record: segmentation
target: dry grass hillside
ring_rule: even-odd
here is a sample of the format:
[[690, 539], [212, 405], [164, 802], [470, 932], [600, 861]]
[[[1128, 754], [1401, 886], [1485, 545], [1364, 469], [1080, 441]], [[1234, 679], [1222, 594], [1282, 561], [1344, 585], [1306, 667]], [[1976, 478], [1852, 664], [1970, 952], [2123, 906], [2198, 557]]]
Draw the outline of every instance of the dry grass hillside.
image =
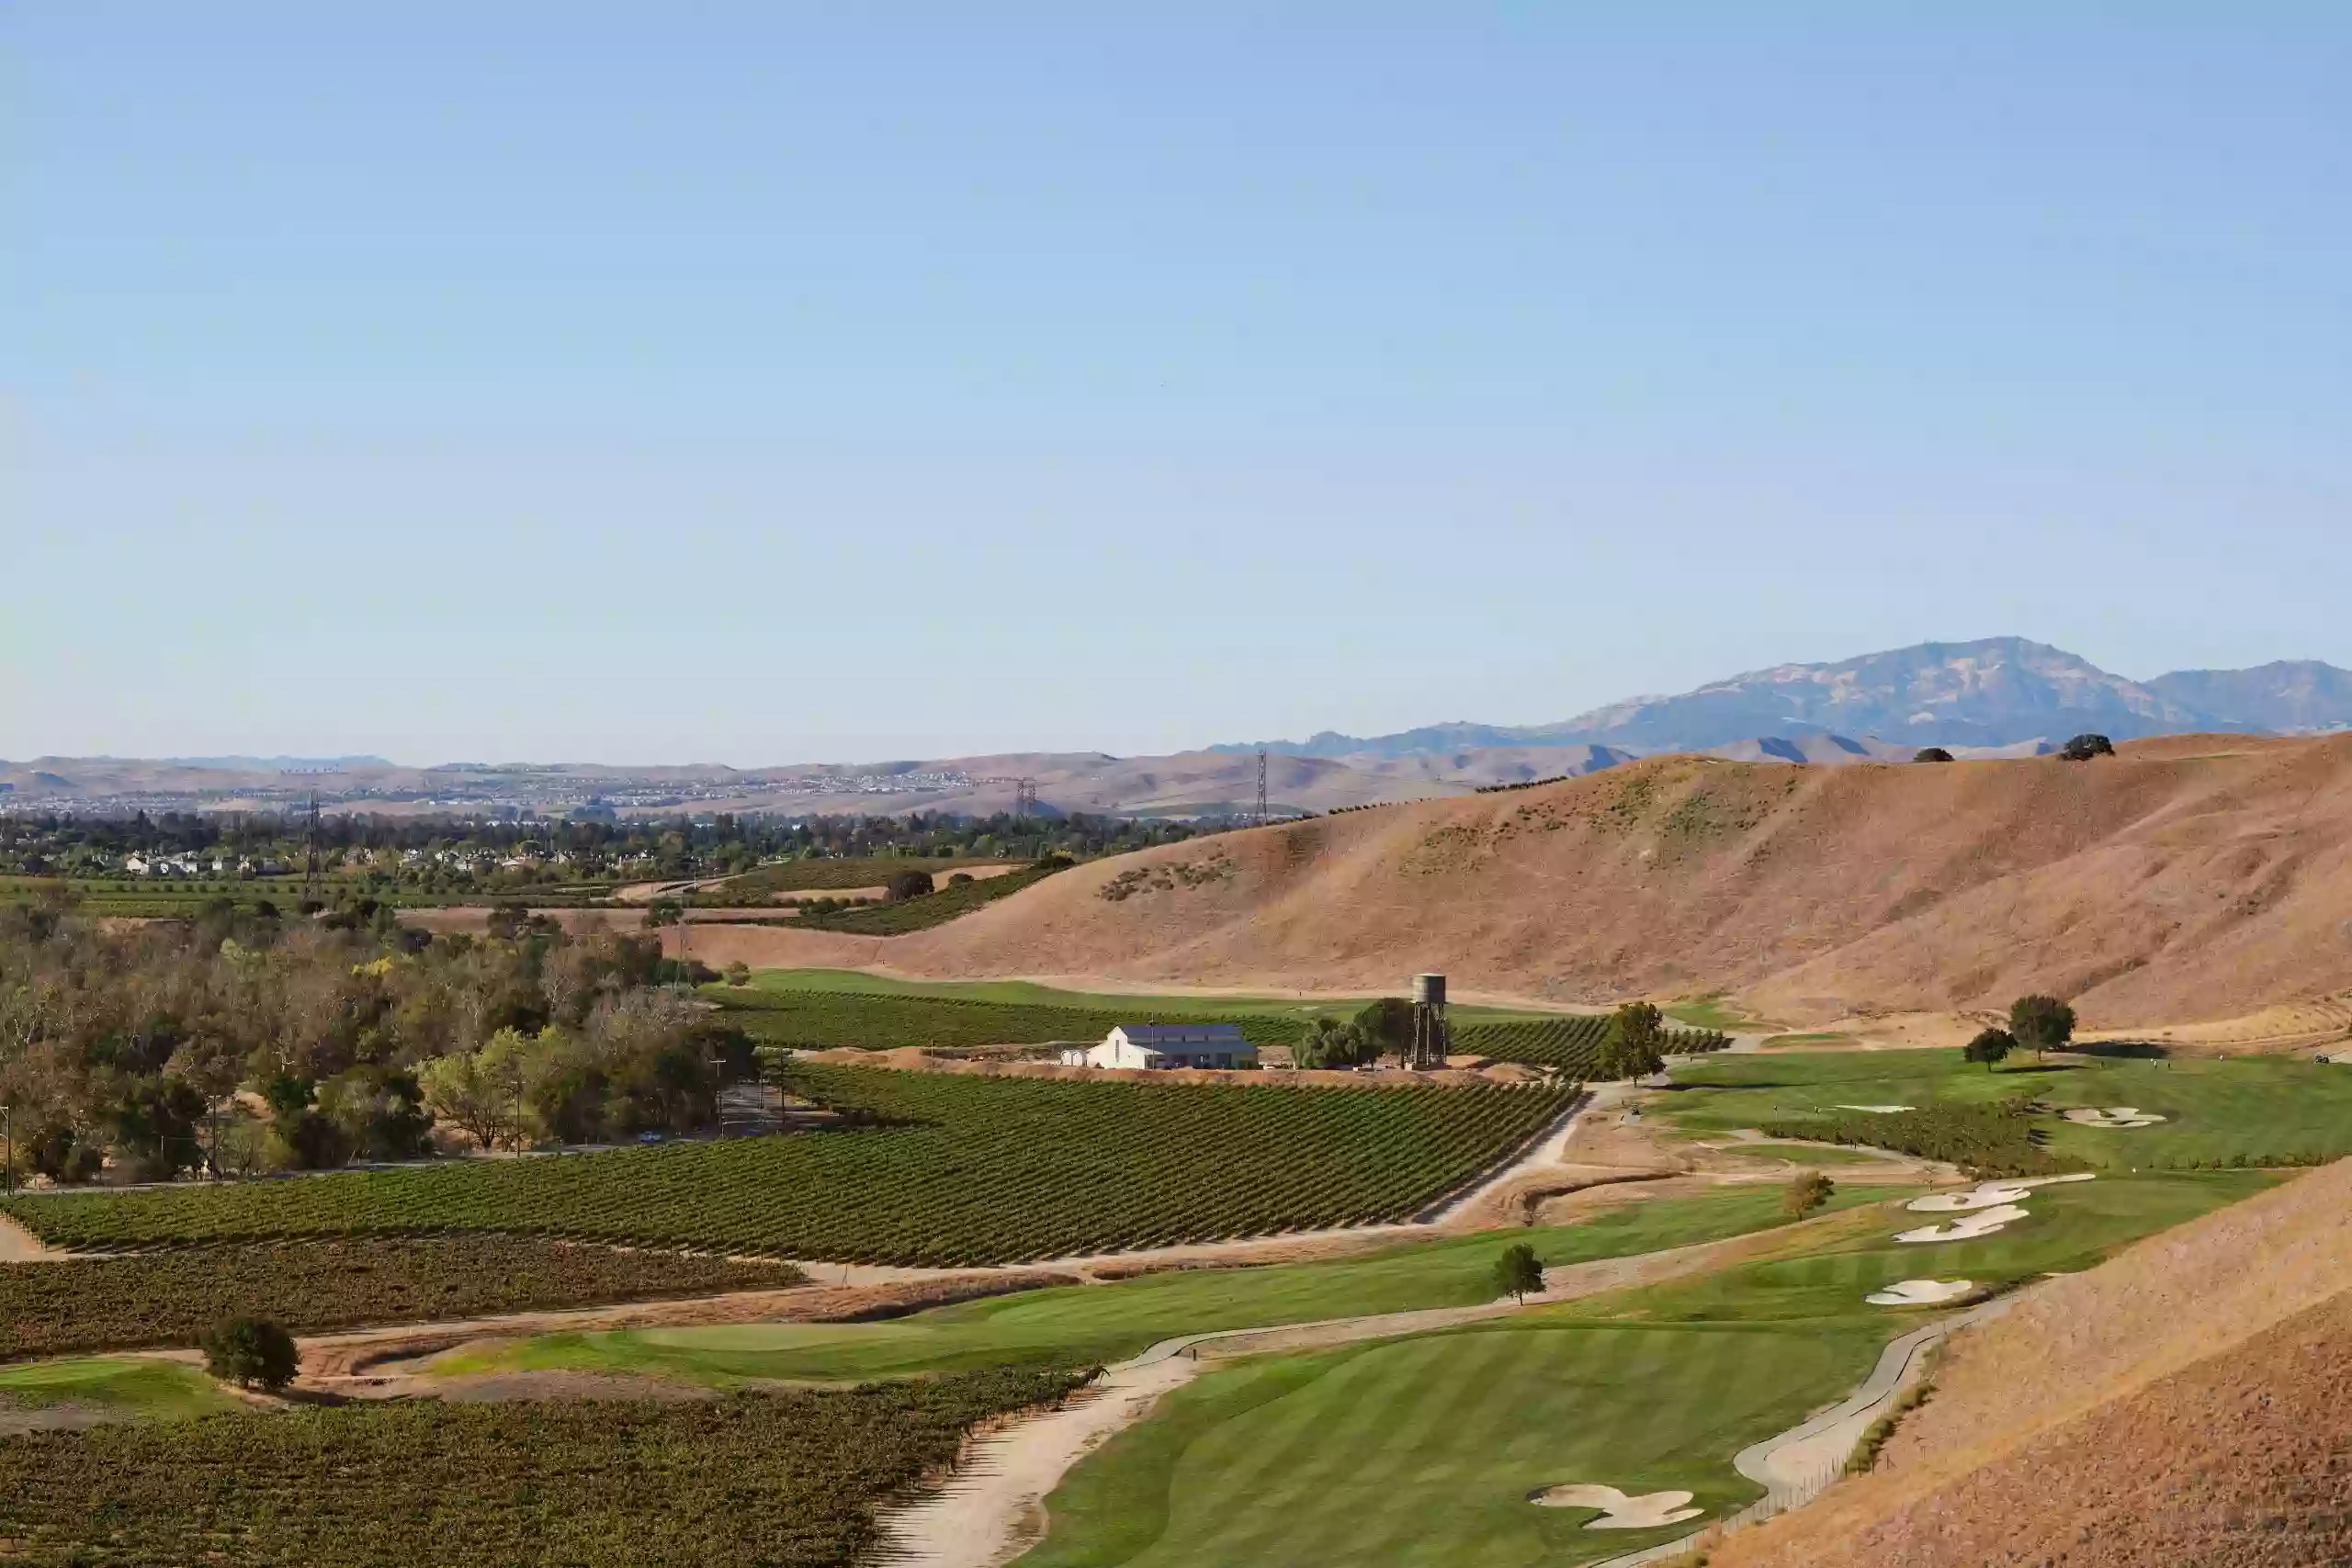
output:
[[1390, 986], [1420, 968], [1448, 971], [1461, 988], [1571, 1000], [1726, 990], [1766, 1016], [1800, 1023], [1866, 1012], [1993, 1008], [2030, 988], [2074, 997], [2088, 1025], [2116, 1027], [2231, 1017], [2352, 987], [2352, 736], [2310, 739], [2190, 736], [2127, 745], [2120, 757], [2081, 764], [2046, 759], [1826, 768], [1669, 756], [1537, 788], [1374, 808], [1214, 838], [1084, 866], [943, 929], [882, 942], [774, 931], [696, 934], [696, 953], [718, 962], [875, 964], [918, 976], [1090, 976], [1145, 982], [1322, 989]]
[[2352, 1560], [2352, 1474], [2341, 1459], [2352, 1443], [2352, 1162], [2343, 1162], [2140, 1245], [2099, 1268], [2044, 1285], [2010, 1314], [1958, 1337], [1936, 1375], [1934, 1398], [1905, 1420], [1871, 1475], [1839, 1484], [1809, 1507], [1724, 1541], [1710, 1556], [1711, 1568], [2113, 1568], [2157, 1562], [2281, 1568]]

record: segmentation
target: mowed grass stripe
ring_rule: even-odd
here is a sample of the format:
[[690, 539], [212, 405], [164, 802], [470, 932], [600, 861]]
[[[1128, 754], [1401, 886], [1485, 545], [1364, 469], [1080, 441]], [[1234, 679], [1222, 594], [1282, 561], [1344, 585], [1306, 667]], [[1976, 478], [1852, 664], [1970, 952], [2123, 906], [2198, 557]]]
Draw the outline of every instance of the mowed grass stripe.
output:
[[[1532, 1313], [1495, 1325], [1338, 1352], [1283, 1358], [1212, 1373], [1170, 1398], [1167, 1427], [1156, 1417], [1083, 1461], [1049, 1501], [1053, 1535], [1023, 1563], [1029, 1568], [1222, 1568], [1236, 1562], [1281, 1562], [1287, 1568], [1362, 1568], [1367, 1564], [1446, 1564], [1448, 1568], [1522, 1568], [1586, 1562], [1676, 1532], [1584, 1532], [1584, 1514], [1532, 1507], [1526, 1496], [1544, 1485], [1590, 1480], [1637, 1492], [1685, 1486], [1717, 1515], [1756, 1493], [1727, 1466], [1737, 1447], [1786, 1427], [1859, 1380], [1894, 1325], [1880, 1321], [1777, 1330], [1563, 1325]], [[1156, 1496], [1166, 1516], [1147, 1533], [1123, 1528], [1129, 1504]], [[1301, 1441], [1314, 1449], [1310, 1464], [1285, 1468]]]

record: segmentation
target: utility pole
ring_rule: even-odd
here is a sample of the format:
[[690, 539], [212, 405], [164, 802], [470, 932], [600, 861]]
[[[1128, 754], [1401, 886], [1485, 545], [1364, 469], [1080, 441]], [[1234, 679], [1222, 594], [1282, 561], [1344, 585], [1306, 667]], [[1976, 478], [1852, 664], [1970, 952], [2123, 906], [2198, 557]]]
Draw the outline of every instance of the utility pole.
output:
[[1268, 751], [1261, 746], [1256, 756], [1256, 782], [1255, 825], [1262, 827], [1269, 821], [1268, 785]]
[[0, 1104], [0, 1124], [5, 1124], [6, 1189], [11, 1193], [15, 1192], [16, 1185], [13, 1154], [13, 1106]]

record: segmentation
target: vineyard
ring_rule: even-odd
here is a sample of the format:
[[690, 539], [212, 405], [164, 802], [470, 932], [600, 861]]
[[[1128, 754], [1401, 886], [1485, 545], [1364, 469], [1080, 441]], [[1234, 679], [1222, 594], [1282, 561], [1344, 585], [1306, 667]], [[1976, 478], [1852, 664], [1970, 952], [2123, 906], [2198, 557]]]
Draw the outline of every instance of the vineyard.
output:
[[[1114, 1026], [1139, 1021], [1140, 1008], [1121, 1011], [915, 995], [867, 995], [850, 992], [713, 988], [703, 993], [729, 1010], [752, 1039], [762, 1043], [809, 1048], [888, 1049], [910, 1045], [943, 1047], [1101, 1040]], [[1302, 1025], [1289, 1018], [1242, 1015], [1234, 1020], [1247, 1038], [1260, 1046], [1286, 1043], [1297, 1037]]]
[[50, 1243], [84, 1249], [326, 1235], [503, 1232], [808, 1259], [942, 1266], [995, 1263], [1405, 1218], [1521, 1144], [1567, 1108], [1566, 1088], [1305, 1089], [989, 1078], [796, 1063], [786, 1069], [788, 1089], [885, 1125], [605, 1153], [107, 1194], [18, 1196], [0, 1207]]
[[[1126, 1009], [1080, 1008], [909, 994], [870, 995], [846, 991], [712, 987], [704, 994], [732, 1012], [748, 1035], [761, 1043], [815, 1048], [888, 1049], [910, 1045], [946, 1047], [1100, 1040], [1114, 1025], [1148, 1021], [1153, 1015], [1147, 1000]], [[1560, 1069], [1575, 1077], [1587, 1073], [1611, 1023], [1606, 1014], [1472, 1022], [1454, 1028], [1455, 1053]], [[1288, 1045], [1306, 1029], [1305, 1015], [1236, 1010], [1227, 1016], [1255, 1046]], [[1717, 1031], [1668, 1028], [1664, 1047], [1670, 1054], [1701, 1054], [1722, 1050], [1729, 1040]]]
[[707, 1403], [596, 1402], [476, 1404], [417, 1401], [43, 1433], [0, 1440], [0, 1557], [43, 1567], [97, 1562], [132, 1568], [230, 1562], [263, 1568], [357, 1568], [394, 1562], [481, 1568], [556, 1562], [583, 1568], [641, 1568], [681, 1563], [761, 1563], [785, 1568], [835, 1568], [869, 1558], [877, 1547], [876, 1504], [954, 1461], [967, 1428], [1015, 1409], [1058, 1402], [1082, 1381], [1071, 1372], [993, 1371], [837, 1391], [738, 1394]]
[[[1549, 1018], [1538, 1021], [1468, 1024], [1453, 1031], [1454, 1053], [1559, 1069], [1572, 1076], [1586, 1076], [1609, 1032], [1611, 1020], [1606, 1014]], [[1662, 1048], [1669, 1055], [1695, 1055], [1720, 1051], [1729, 1044], [1727, 1037], [1716, 1031], [1665, 1029]]]
[[367, 1325], [453, 1319], [481, 1314], [791, 1286], [804, 1278], [789, 1266], [667, 1253], [626, 1251], [512, 1236], [454, 1236], [206, 1247], [71, 1262], [19, 1264], [0, 1268], [0, 1360], [98, 1349], [194, 1344], [204, 1331], [264, 1302], [273, 1318], [295, 1333], [314, 1333]]
[[1021, 891], [1069, 864], [1066, 860], [1050, 860], [1023, 870], [960, 884], [951, 883], [929, 893], [898, 902], [801, 915], [798, 924], [812, 928], [854, 934], [887, 936], [905, 934], [943, 924]]

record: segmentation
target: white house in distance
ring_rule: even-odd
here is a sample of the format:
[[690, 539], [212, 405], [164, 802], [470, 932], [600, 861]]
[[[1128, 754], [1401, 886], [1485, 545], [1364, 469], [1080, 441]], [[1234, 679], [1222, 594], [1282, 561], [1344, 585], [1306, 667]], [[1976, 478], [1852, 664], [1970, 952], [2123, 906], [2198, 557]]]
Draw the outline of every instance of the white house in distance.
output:
[[1232, 1023], [1189, 1023], [1185, 1024], [1129, 1024], [1114, 1027], [1101, 1043], [1089, 1047], [1071, 1047], [1061, 1052], [1062, 1065], [1144, 1069], [1255, 1067], [1259, 1053]]

